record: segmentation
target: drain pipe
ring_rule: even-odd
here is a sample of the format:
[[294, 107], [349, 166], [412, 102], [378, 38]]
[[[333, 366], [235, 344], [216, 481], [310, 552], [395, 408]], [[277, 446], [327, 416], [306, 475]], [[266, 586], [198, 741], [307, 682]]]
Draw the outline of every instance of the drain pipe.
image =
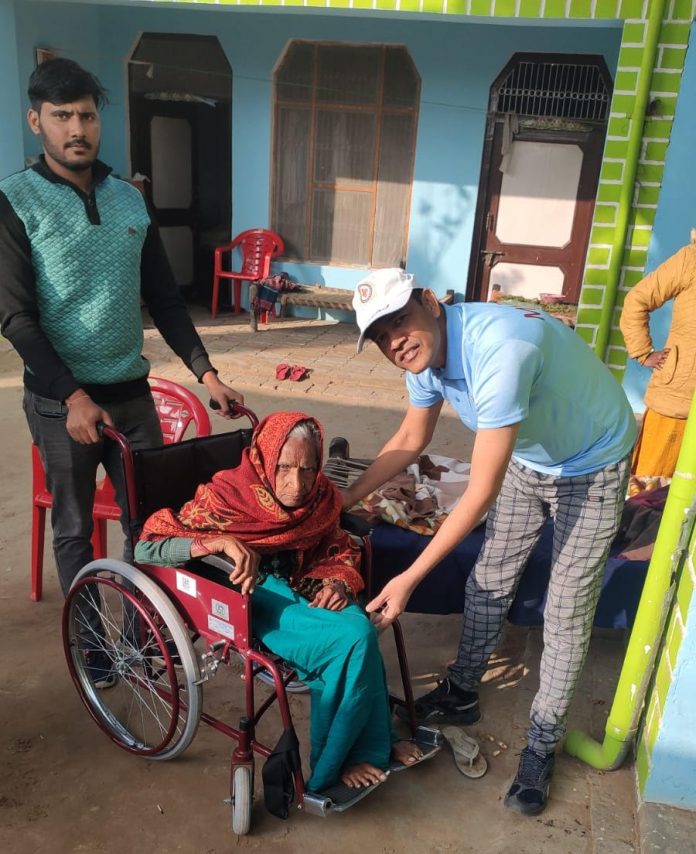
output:
[[630, 119], [630, 126], [623, 180], [618, 204], [610, 264], [594, 350], [601, 360], [605, 360], [617, 294], [633, 198], [641, 144], [652, 75], [657, 51], [658, 39], [664, 14], [665, 0], [651, 0], [647, 23], [647, 29], [640, 67], [634, 112]]
[[688, 537], [681, 536], [684, 523], [689, 520], [689, 511], [696, 496], [696, 395], [692, 402], [675, 472], [672, 480], [653, 552], [609, 717], [606, 724], [604, 742], [600, 744], [582, 732], [574, 731], [568, 734], [565, 743], [565, 751], [599, 770], [614, 770], [620, 766], [628, 753], [637, 732], [648, 686], [676, 587], [676, 569], [684, 559], [688, 545]]

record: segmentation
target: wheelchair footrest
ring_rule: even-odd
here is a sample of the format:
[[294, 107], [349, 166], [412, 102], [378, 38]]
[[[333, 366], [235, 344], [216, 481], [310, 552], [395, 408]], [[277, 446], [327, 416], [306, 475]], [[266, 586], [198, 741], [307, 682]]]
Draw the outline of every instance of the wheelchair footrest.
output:
[[442, 747], [444, 744], [444, 738], [439, 728], [420, 725], [416, 729], [415, 741], [422, 747], [427, 746]]
[[394, 760], [389, 766], [389, 770], [396, 772], [411, 768], [431, 758], [439, 752], [444, 743], [443, 737], [441, 733], [438, 729], [422, 726], [416, 728], [416, 737], [410, 740], [419, 747], [422, 753], [421, 758], [416, 761], [409, 764], [404, 764]]
[[343, 812], [356, 804], [381, 785], [381, 783], [377, 783], [357, 789], [338, 782], [321, 793], [304, 793], [304, 807], [309, 813], [326, 817], [332, 812]]

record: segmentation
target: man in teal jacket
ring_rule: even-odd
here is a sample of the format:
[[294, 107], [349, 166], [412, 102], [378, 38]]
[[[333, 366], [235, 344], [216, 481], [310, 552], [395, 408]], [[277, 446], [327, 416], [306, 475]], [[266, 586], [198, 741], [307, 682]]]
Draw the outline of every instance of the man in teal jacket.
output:
[[24, 408], [32, 436], [39, 450], [53, 498], [52, 522], [54, 551], [62, 590], [66, 594], [77, 572], [91, 560], [92, 511], [97, 467], [102, 462], [115, 485], [119, 502], [124, 507], [123, 476], [116, 448], [100, 439], [96, 427], [101, 421], [125, 433], [134, 448], [161, 444], [162, 438], [157, 414], [147, 381], [149, 362], [142, 356], [143, 334], [140, 305], [143, 300], [162, 335], [229, 418], [231, 404], [244, 398], [219, 380], [187, 312], [165, 255], [158, 231], [139, 190], [111, 176], [109, 168], [97, 159], [100, 141], [100, 109], [106, 97], [96, 77], [68, 59], [52, 59], [38, 66], [29, 80], [29, 128], [41, 139], [43, 155], [35, 166], [0, 181], [0, 328], [24, 361]]

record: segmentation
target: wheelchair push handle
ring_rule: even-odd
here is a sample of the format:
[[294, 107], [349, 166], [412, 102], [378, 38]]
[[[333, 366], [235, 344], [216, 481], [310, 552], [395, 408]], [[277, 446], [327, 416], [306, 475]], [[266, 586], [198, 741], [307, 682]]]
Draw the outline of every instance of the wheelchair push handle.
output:
[[104, 438], [112, 440], [116, 442], [120, 445], [127, 444], [127, 441], [123, 435], [114, 428], [102, 421], [98, 421], [96, 425], [97, 432], [100, 438], [104, 439]]
[[[254, 427], [258, 426], [259, 420], [253, 411], [244, 405], [237, 402], [230, 401], [230, 410], [232, 417], [237, 417], [246, 416]], [[209, 408], [215, 411], [219, 411], [221, 407], [220, 403], [210, 397], [209, 402]]]

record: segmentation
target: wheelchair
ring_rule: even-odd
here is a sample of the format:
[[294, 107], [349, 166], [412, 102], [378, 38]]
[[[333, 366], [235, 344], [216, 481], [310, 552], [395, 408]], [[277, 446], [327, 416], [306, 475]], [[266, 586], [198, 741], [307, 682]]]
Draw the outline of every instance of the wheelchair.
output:
[[[87, 564], [78, 574], [67, 596], [63, 614], [63, 643], [70, 674], [84, 706], [101, 730], [121, 749], [150, 760], [168, 760], [180, 756], [193, 741], [201, 720], [238, 743], [231, 756], [230, 797], [232, 830], [238, 835], [248, 834], [251, 824], [255, 754], [267, 760], [275, 748], [256, 739], [258, 721], [274, 706], [278, 708], [283, 733], [294, 733], [287, 694], [298, 684], [294, 670], [254, 640], [249, 596], [244, 595], [228, 580], [232, 565], [219, 555], [210, 555], [178, 567], [130, 564], [118, 560], [100, 559]], [[144, 521], [161, 507], [179, 507], [194, 495], [196, 487], [221, 469], [236, 467], [253, 431], [245, 428], [147, 450], [132, 450], [124, 436], [105, 425], [102, 436], [118, 445], [124, 466], [130, 532], [134, 544]], [[203, 710], [203, 688], [230, 659], [243, 661], [245, 697], [237, 727], [222, 721]], [[307, 791], [299, 761], [291, 769], [291, 793], [299, 809], [323, 817], [350, 807], [362, 796], [340, 783], [321, 794]], [[417, 726], [402, 631], [397, 620], [393, 625], [404, 698], [390, 697], [391, 706], [405, 705], [412, 735], [424, 751], [435, 752], [443, 742], [439, 730]], [[360, 530], [366, 581], [369, 592], [370, 564], [369, 530]], [[90, 663], [94, 651], [109, 658], [109, 671], [101, 673]], [[270, 687], [269, 696], [257, 701], [255, 688], [261, 675]], [[239, 405], [236, 409], [257, 425], [255, 413]], [[103, 691], [105, 677], [115, 683]], [[341, 524], [351, 533], [350, 517]]]

